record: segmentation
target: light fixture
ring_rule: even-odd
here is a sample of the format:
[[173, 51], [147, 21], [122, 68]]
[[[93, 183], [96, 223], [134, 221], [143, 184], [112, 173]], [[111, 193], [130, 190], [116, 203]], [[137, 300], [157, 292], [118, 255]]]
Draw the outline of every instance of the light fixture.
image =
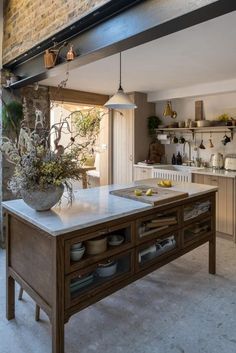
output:
[[163, 114], [164, 118], [165, 117], [169, 116], [174, 119], [177, 117], [177, 112], [172, 110], [172, 105], [170, 100], [168, 101], [167, 101]]
[[111, 109], [134, 109], [138, 107], [131, 101], [131, 100], [128, 96], [128, 95], [124, 93], [121, 83], [121, 51], [120, 53], [120, 77], [119, 88], [117, 92], [104, 104], [105, 107]]

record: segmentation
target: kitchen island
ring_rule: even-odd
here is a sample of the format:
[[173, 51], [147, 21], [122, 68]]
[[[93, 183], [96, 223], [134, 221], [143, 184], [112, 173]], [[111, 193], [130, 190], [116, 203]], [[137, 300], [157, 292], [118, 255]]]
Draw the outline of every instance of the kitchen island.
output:
[[[78, 191], [75, 196], [75, 200], [71, 208], [64, 204], [47, 212], [37, 212], [28, 207], [22, 200], [14, 200], [3, 203], [7, 218], [7, 318], [11, 321], [15, 316], [15, 280], [19, 283], [22, 287], [48, 315], [52, 326], [52, 353], [64, 353], [64, 325], [72, 315], [177, 258], [209, 241], [209, 273], [215, 274], [215, 194], [218, 187], [186, 183], [175, 185], [172, 190], [188, 192], [189, 196], [183, 199], [154, 207], [144, 203], [111, 195], [110, 191], [124, 188], [124, 186], [115, 185]], [[85, 245], [86, 251], [83, 257], [78, 261], [73, 261], [71, 257], [71, 250], [81, 242]], [[93, 255], [88, 253], [88, 245], [99, 240], [105, 241], [106, 247], [103, 251]], [[118, 235], [123, 239], [122, 243], [114, 245], [110, 242], [110, 238]], [[142, 181], [143, 185], [156, 186], [156, 180], [152, 179]], [[107, 271], [108, 265], [112, 271], [109, 275]]]

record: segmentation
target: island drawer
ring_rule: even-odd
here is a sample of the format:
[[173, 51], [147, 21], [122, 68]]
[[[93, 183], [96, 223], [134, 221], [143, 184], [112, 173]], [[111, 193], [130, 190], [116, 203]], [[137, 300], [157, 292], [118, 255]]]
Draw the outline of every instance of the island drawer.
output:
[[148, 242], [137, 247], [136, 250], [135, 261], [136, 271], [142, 270], [158, 262], [160, 262], [164, 259], [167, 258], [178, 251], [181, 247], [181, 242], [180, 231], [176, 231], [160, 236]]
[[168, 233], [177, 229], [181, 226], [181, 217], [180, 212], [181, 208], [172, 208], [170, 209], [156, 212], [151, 215], [141, 218], [136, 222], [136, 236], [137, 244], [140, 244], [149, 240], [156, 239], [163, 235]]
[[125, 251], [133, 247], [135, 239], [134, 235], [135, 223], [133, 222], [129, 222], [111, 226], [98, 231], [85, 234], [65, 241], [65, 270], [66, 274], [70, 273], [98, 262], [108, 257], [110, 257]]
[[192, 223], [184, 228], [183, 231], [183, 238], [182, 236], [183, 242], [183, 247], [187, 246], [209, 235], [212, 231], [212, 222], [211, 217], [208, 217]]
[[195, 221], [202, 219], [203, 217], [207, 217], [211, 215], [212, 207], [212, 199], [208, 197], [209, 198], [204, 198], [200, 200], [194, 202], [188, 203], [183, 207], [183, 219], [184, 225], [187, 225]]
[[71, 307], [91, 297], [95, 296], [102, 291], [106, 292], [106, 288], [113, 287], [121, 281], [126, 279], [134, 274], [134, 251], [130, 250], [112, 257], [108, 257], [100, 262], [87, 267], [83, 269], [77, 271], [72, 274], [66, 276], [65, 281], [65, 304], [66, 308]]

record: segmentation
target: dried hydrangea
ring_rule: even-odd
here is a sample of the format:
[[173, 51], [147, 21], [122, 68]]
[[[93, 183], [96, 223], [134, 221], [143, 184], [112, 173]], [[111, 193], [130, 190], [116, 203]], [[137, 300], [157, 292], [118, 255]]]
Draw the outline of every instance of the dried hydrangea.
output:
[[[66, 127], [71, 135], [70, 128], [66, 118], [61, 123], [54, 124], [48, 131], [44, 127], [44, 119], [40, 111], [36, 111], [36, 117], [35, 128], [32, 132], [27, 125], [27, 121], [23, 120], [17, 145], [8, 138], [4, 137], [2, 141], [1, 150], [4, 154], [7, 160], [15, 165], [15, 170], [13, 175], [8, 184], [11, 191], [15, 194], [19, 194], [22, 189], [34, 190], [40, 188], [41, 190], [46, 189], [48, 185], [53, 185], [57, 186], [64, 185], [67, 190], [70, 202], [72, 202], [73, 194], [70, 179], [81, 180], [81, 172], [80, 168], [85, 160], [85, 155], [91, 153], [92, 144], [91, 140], [80, 143], [77, 140], [78, 134], [72, 137], [68, 146], [64, 146], [60, 145], [62, 130]], [[50, 138], [54, 132], [55, 137], [53, 150], [50, 146]]]

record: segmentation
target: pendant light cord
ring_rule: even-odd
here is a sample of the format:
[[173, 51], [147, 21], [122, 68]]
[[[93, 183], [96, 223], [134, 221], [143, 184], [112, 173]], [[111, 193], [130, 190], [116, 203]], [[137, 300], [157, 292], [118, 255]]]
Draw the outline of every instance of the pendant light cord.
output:
[[122, 90], [121, 81], [121, 52], [119, 53], [120, 55], [120, 79], [119, 86], [119, 90]]

